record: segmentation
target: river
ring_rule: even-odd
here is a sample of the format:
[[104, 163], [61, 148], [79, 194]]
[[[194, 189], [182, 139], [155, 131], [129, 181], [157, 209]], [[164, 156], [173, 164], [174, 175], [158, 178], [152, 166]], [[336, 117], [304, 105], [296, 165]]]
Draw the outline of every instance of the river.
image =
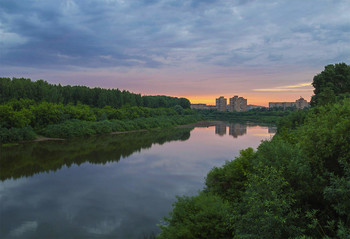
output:
[[0, 238], [33, 238], [37, 239], [74, 238], [150, 238], [159, 231], [157, 225], [171, 210], [177, 195], [195, 195], [204, 187], [205, 177], [208, 171], [215, 166], [220, 166], [239, 155], [239, 150], [249, 147], [256, 148], [262, 140], [271, 138], [275, 131], [274, 127], [240, 123], [213, 122], [196, 127], [99, 136], [60, 141], [33, 142], [11, 147], [1, 148], [0, 169]]

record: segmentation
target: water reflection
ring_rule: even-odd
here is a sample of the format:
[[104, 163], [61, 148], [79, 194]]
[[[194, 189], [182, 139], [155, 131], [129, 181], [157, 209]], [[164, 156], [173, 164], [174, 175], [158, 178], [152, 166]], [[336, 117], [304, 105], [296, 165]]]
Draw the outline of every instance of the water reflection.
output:
[[229, 135], [234, 136], [232, 137], [236, 138], [239, 136], [241, 136], [247, 133], [247, 124], [241, 123], [230, 123], [222, 122], [219, 122], [215, 123], [215, 133], [221, 136], [223, 136], [225, 135], [227, 131], [227, 126], [229, 129]]
[[118, 162], [123, 157], [127, 157], [134, 153], [144, 149], [150, 148], [154, 144], [163, 144], [167, 142], [179, 140], [184, 141], [189, 139], [191, 128], [185, 128], [174, 130], [162, 130], [141, 132], [129, 133], [117, 135], [105, 135], [97, 137], [89, 137], [89, 138], [61, 141], [53, 141], [30, 143], [23, 144], [15, 147], [2, 148], [0, 162], [0, 180], [12, 178], [27, 177], [42, 172], [56, 171], [64, 166], [71, 166], [73, 163], [79, 165], [86, 162], [97, 164], [105, 164], [108, 162]]
[[256, 148], [262, 139], [267, 139], [268, 127], [247, 125], [245, 128], [234, 123], [221, 123], [227, 128], [232, 124], [235, 134], [240, 137], [234, 138], [230, 133], [219, 137], [215, 136], [215, 124], [212, 122], [200, 128], [145, 132], [129, 134], [94, 137], [74, 140], [43, 142], [24, 144], [17, 147], [1, 149], [0, 216], [0, 237], [5, 239], [16, 238], [123, 238], [138, 239], [159, 231], [156, 225], [170, 211], [176, 195], [195, 195], [203, 186], [205, 175], [212, 167], [221, 165], [237, 156], [240, 150], [247, 147]]
[[247, 126], [245, 124], [235, 123], [231, 123], [229, 126], [229, 135], [234, 136], [232, 137], [237, 138], [239, 136], [241, 136], [247, 133]]
[[215, 133], [221, 136], [225, 135], [226, 133], [226, 125], [223, 121], [222, 123], [217, 123], [215, 126]]

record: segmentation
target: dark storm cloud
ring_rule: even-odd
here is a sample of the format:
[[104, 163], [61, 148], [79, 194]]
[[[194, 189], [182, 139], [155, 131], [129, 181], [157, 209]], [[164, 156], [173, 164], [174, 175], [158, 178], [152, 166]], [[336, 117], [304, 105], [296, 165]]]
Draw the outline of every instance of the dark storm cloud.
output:
[[[0, 61], [3, 66], [19, 66], [44, 67], [61, 69], [73, 66], [92, 68], [119, 67], [132, 67], [161, 68], [171, 64], [175, 66], [197, 64], [228, 66], [249, 66], [253, 65], [266, 66], [278, 64], [328, 64], [330, 60], [349, 61], [350, 49], [348, 43], [350, 36], [349, 2], [344, 0], [335, 2], [323, 1], [220, 1], [211, 1], [147, 0], [141, 1], [103, 0], [30, 1], [17, 1], [3, 0], [0, 4]], [[324, 54], [326, 48], [328, 53]]]
[[[126, 24], [118, 20], [118, 16], [114, 17], [109, 16], [112, 12], [106, 4], [101, 6], [97, 3], [78, 4], [73, 1], [65, 1], [57, 5], [57, 1], [40, 7], [41, 2], [25, 2], [21, 5], [15, 5], [11, 2], [3, 2], [1, 6], [1, 21], [2, 33], [5, 37], [2, 43], [3, 51], [1, 58], [2, 64], [25, 66], [45, 66], [68, 65], [90, 67], [115, 66], [129, 66], [140, 65], [148, 67], [155, 67], [159, 65], [156, 61], [144, 54], [131, 53], [130, 49], [134, 47], [135, 40], [125, 37], [127, 29]], [[5, 38], [14, 38], [19, 42], [15, 45]], [[111, 25], [117, 25], [111, 32]]]

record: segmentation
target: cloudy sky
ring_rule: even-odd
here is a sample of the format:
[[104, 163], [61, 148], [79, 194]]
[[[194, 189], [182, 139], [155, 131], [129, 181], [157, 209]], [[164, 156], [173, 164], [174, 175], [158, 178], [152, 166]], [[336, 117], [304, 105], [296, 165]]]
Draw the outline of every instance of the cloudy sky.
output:
[[314, 75], [322, 71], [325, 65], [341, 62], [350, 63], [350, 0], [297, 0], [293, 1], [245, 0], [138, 0], [0, 0], [0, 77], [26, 77], [34, 80], [43, 79], [53, 83], [123, 89], [142, 94], [160, 94], [187, 97], [194, 103], [215, 103], [215, 97], [222, 95], [228, 97], [238, 95], [248, 98], [248, 103], [266, 105], [270, 101], [293, 101], [301, 96], [309, 100], [312, 93], [311, 81]]

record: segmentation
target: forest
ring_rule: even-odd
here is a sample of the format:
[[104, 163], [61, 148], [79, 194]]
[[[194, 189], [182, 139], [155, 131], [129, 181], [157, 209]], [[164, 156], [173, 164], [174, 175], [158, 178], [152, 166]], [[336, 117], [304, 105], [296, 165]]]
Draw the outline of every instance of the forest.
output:
[[192, 123], [198, 120], [200, 116], [190, 109], [190, 103], [187, 99], [167, 96], [145, 96], [115, 89], [90, 88], [83, 86], [67, 86], [53, 85], [41, 80], [33, 82], [29, 79], [19, 78], [0, 78], [0, 143], [3, 144], [34, 139], [39, 135], [56, 138], [66, 138], [102, 134], [117, 131], [125, 131], [156, 128], [165, 128], [177, 125]]
[[240, 156], [231, 161], [226, 162], [222, 167], [214, 167], [207, 175], [205, 182], [205, 188], [195, 196], [186, 196], [178, 197], [169, 215], [160, 224], [161, 232], [157, 238], [236, 238], [303, 238], [339, 238], [343, 239], [350, 238], [350, 94], [350, 66], [344, 63], [326, 66], [324, 70], [313, 78], [314, 94], [312, 98], [312, 108], [307, 111], [296, 111], [278, 121], [278, 132], [271, 140], [263, 141], [255, 151], [251, 148], [241, 150]]
[[137, 106], [153, 108], [170, 108], [179, 105], [185, 109], [190, 108], [190, 104], [189, 99], [166, 96], [142, 96], [138, 94], [131, 93], [128, 91], [116, 89], [91, 88], [84, 86], [65, 86], [50, 84], [43, 80], [31, 81], [31, 79], [21, 78], [0, 78], [0, 101], [1, 103], [9, 101], [13, 99], [30, 99], [36, 102], [44, 101], [58, 104], [61, 103], [65, 105], [70, 103], [75, 104], [79, 103], [95, 107], [102, 108], [106, 106], [110, 106], [114, 108], [119, 108], [123, 106]]

